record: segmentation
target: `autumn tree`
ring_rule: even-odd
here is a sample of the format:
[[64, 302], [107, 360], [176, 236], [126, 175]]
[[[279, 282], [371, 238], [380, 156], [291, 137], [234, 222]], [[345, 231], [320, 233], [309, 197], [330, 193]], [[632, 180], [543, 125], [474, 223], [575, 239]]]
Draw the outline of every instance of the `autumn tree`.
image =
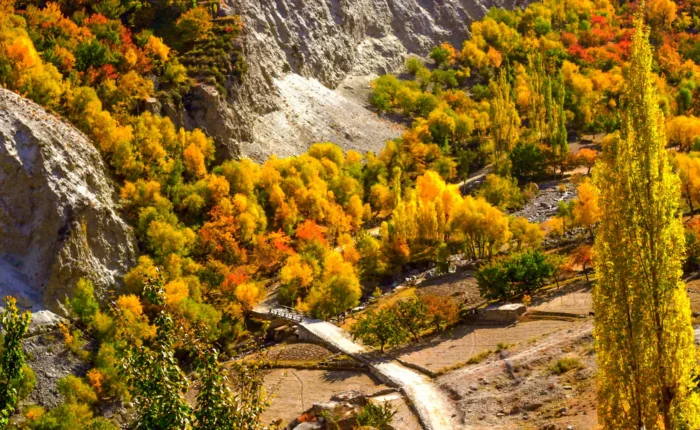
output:
[[145, 345], [131, 344], [131, 348], [124, 352], [121, 365], [122, 373], [131, 386], [138, 412], [134, 428], [147, 430], [164, 429], [182, 429], [190, 427], [193, 422], [193, 411], [184, 398], [189, 385], [188, 379], [178, 365], [174, 349], [176, 327], [173, 318], [165, 309], [165, 292], [161, 275], [148, 279], [144, 288], [144, 294], [153, 305], [160, 308], [154, 320], [157, 330], [151, 348]]
[[587, 168], [586, 175], [590, 174], [590, 172], [596, 161], [598, 157], [598, 152], [592, 149], [586, 148], [582, 148], [577, 152], [576, 157], [577, 162]]
[[592, 248], [588, 245], [581, 245], [575, 249], [571, 255], [571, 261], [573, 264], [580, 265], [587, 281], [589, 281], [588, 273], [588, 269], [592, 264]]
[[545, 232], [541, 226], [535, 223], [529, 222], [526, 218], [520, 217], [509, 217], [509, 229], [512, 234], [512, 239], [515, 243], [515, 251], [521, 251], [524, 247], [528, 249], [540, 248], [545, 235]]
[[431, 294], [426, 294], [420, 298], [427, 310], [428, 320], [430, 324], [434, 326], [437, 332], [440, 332], [448, 326], [456, 323], [459, 319], [459, 308], [452, 298], [448, 296], [442, 296]]
[[505, 69], [501, 69], [497, 79], [491, 82], [490, 87], [491, 97], [489, 115], [491, 123], [491, 136], [494, 146], [494, 161], [496, 164], [496, 172], [508, 166], [502, 166], [503, 163], [508, 161], [508, 155], [512, 149], [517, 143], [520, 137], [520, 118], [511, 94], [511, 87], [507, 80]]
[[699, 400], [692, 381], [697, 365], [689, 302], [680, 274], [684, 251], [684, 237], [679, 211], [680, 181], [671, 170], [665, 150], [664, 119], [658, 103], [658, 93], [651, 70], [652, 50], [648, 41], [649, 33], [641, 18], [637, 15], [623, 100], [622, 123], [618, 138], [606, 149], [606, 156], [595, 175], [600, 194], [601, 221], [595, 244], [595, 258], [599, 281], [592, 293], [596, 318], [594, 331], [598, 370], [597, 396], [599, 424], [606, 428], [635, 428], [658, 429], [697, 428], [700, 423]]
[[578, 198], [573, 201], [572, 215], [575, 224], [587, 230], [592, 238], [594, 229], [601, 219], [601, 209], [599, 203], [599, 191], [597, 187], [587, 179], [579, 185], [577, 189], [578, 194]]
[[681, 194], [688, 205], [690, 211], [691, 217], [694, 216], [695, 209], [700, 203], [700, 159], [694, 156], [681, 153], [676, 153], [673, 159], [675, 165], [681, 182]]

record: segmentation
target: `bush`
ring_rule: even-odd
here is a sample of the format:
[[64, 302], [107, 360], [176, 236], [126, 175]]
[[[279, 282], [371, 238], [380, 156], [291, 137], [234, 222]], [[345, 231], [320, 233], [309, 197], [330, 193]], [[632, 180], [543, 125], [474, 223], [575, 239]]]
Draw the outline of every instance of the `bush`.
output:
[[558, 375], [564, 374], [571, 370], [579, 369], [584, 367], [580, 360], [576, 357], [567, 357], [560, 359], [555, 363], [551, 367], [552, 372]]
[[73, 296], [69, 302], [69, 309], [85, 324], [89, 324], [95, 315], [99, 310], [99, 305], [94, 295], [94, 287], [91, 281], [86, 279], [79, 279], [73, 292]]
[[393, 428], [389, 425], [397, 412], [388, 402], [384, 402], [381, 406], [373, 403], [367, 403], [355, 417], [358, 425], [361, 426], [369, 426], [381, 430], [389, 430]]
[[57, 388], [67, 403], [70, 402], [84, 403], [90, 405], [94, 404], [97, 400], [97, 396], [92, 387], [80, 378], [73, 375], [69, 375], [57, 381]]
[[479, 353], [469, 358], [469, 359], [466, 364], [477, 364], [483, 361], [487, 358], [492, 354], [492, 350], [487, 350]]
[[28, 428], [34, 430], [73, 430], [77, 429], [94, 430], [115, 430], [118, 428], [110, 421], [103, 418], [93, 418], [93, 414], [88, 405], [72, 403], [64, 403], [49, 412], [41, 414], [38, 409], [34, 407], [31, 412], [38, 416], [36, 419], [28, 420]]
[[424, 67], [423, 63], [419, 57], [413, 56], [409, 56], [405, 61], [405, 66], [408, 72], [415, 75], [418, 71]]
[[555, 267], [547, 256], [538, 250], [512, 254], [505, 258], [495, 260], [479, 269], [476, 274], [476, 278], [483, 297], [490, 300], [505, 300], [513, 296], [525, 293], [529, 295], [546, 284], [546, 281], [554, 275]]
[[12, 381], [12, 387], [16, 389], [20, 400], [22, 400], [27, 398], [31, 393], [34, 389], [36, 385], [36, 377], [35, 373], [32, 368], [25, 364], [21, 368], [20, 376]]

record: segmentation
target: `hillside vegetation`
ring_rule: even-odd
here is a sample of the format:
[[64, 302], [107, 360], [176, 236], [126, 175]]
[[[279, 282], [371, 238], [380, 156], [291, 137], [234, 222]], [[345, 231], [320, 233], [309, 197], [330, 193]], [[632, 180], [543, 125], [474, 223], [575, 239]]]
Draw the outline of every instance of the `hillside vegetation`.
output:
[[[259, 325], [248, 317], [272, 286], [279, 287], [278, 302], [327, 320], [357, 306], [379, 286], [390, 284], [408, 269], [435, 267], [446, 272], [455, 253], [476, 262], [491, 260], [480, 273], [485, 298], [504, 298], [533, 293], [565, 263], [539, 251], [546, 234], [554, 239], [575, 228], [593, 238], [604, 211], [598, 204], [600, 182], [586, 178], [600, 154], [588, 147], [573, 154], [568, 145], [585, 134], [603, 133], [602, 154], [615, 153], [626, 109], [638, 108], [625, 93], [634, 37], [644, 30], [633, 22], [640, 4], [581, 0], [546, 0], [512, 12], [494, 8], [471, 28], [472, 37], [460, 48], [438, 41], [428, 60], [407, 58], [408, 80], [385, 74], [373, 82], [371, 102], [380, 114], [393, 113], [411, 120], [411, 128], [377, 154], [345, 153], [332, 143], [317, 143], [300, 156], [257, 163], [244, 159], [214, 164], [214, 144], [203, 131], [177, 129], [171, 120], [148, 111], [154, 100], [178, 107], [194, 82], [208, 82], [224, 92], [227, 80], [245, 79], [246, 64], [236, 42], [243, 29], [238, 17], [219, 17], [217, 2], [112, 0], [43, 2], [0, 0], [0, 84], [63, 116], [90, 137], [110, 167], [119, 188], [122, 212], [136, 233], [141, 251], [139, 262], [124, 278], [124, 291], [111, 305], [96, 302], [90, 281], [80, 281], [67, 304], [78, 326], [65, 331], [66, 342], [81, 350], [81, 330], [100, 344], [85, 357], [95, 365], [87, 376], [63, 383], [64, 405], [52, 411], [28, 410], [27, 428], [83, 428], [101, 403], [135, 398], [142, 428], [223, 428], [217, 419], [239, 420], [236, 428], [260, 428], [259, 415], [266, 403], [257, 369], [242, 369], [240, 385], [250, 395], [219, 399], [218, 352], [234, 357], [244, 341], [252, 341]], [[643, 11], [651, 48], [649, 82], [659, 89], [657, 103], [647, 109], [660, 109], [665, 145], [675, 147], [671, 160], [681, 182], [669, 199], [682, 198], [691, 216], [700, 203], [700, 112], [700, 69], [700, 5], [689, 1], [652, 0]], [[508, 214], [536, 196], [538, 181], [558, 177], [577, 171], [578, 199], [559, 208], [559, 215], [541, 226]], [[188, 370], [196, 370], [204, 385], [197, 410], [190, 409], [182, 398], [190, 383], [181, 369], [189, 352]], [[491, 165], [482, 185], [465, 196], [459, 189], [470, 173]], [[686, 224], [691, 264], [699, 253], [700, 222]], [[582, 248], [584, 267], [590, 261], [589, 248]], [[244, 417], [240, 415], [240, 404], [253, 404]], [[678, 208], [670, 203], [671, 218], [678, 218]], [[443, 321], [433, 314], [439, 332]]]

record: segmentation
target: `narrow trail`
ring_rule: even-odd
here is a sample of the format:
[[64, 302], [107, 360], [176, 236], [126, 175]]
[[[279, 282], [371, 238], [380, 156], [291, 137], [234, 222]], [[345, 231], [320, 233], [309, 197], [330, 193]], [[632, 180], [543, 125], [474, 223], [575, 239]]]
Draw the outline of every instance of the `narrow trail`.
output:
[[[371, 372], [386, 384], [396, 387], [409, 399], [423, 426], [427, 430], [435, 430], [468, 429], [458, 424], [459, 419], [457, 412], [447, 393], [437, 386], [430, 378], [399, 363], [387, 357], [380, 357], [353, 341], [347, 332], [331, 323], [320, 320], [304, 317], [299, 321], [293, 321], [323, 342], [332, 347], [367, 364]], [[270, 309], [258, 307], [256, 313], [267, 314]]]

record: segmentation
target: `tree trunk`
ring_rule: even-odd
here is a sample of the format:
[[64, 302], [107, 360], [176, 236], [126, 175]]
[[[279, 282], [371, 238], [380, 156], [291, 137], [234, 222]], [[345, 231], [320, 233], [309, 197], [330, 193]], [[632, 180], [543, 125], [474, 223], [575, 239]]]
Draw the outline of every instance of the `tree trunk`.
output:
[[692, 197], [691, 199], [690, 194], [688, 191], [688, 202], [690, 209], [691, 218], [694, 217], [694, 209], [692, 201]]

